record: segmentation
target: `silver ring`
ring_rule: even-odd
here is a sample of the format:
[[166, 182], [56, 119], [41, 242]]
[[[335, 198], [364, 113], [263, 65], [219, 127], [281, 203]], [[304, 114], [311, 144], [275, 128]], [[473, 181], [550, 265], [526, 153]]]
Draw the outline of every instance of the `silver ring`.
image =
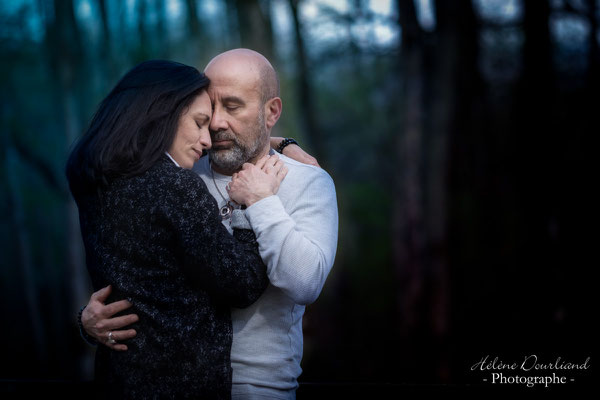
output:
[[114, 333], [110, 332], [108, 334], [108, 343], [112, 344], [116, 344], [117, 343], [115, 339], [113, 339], [113, 334]]

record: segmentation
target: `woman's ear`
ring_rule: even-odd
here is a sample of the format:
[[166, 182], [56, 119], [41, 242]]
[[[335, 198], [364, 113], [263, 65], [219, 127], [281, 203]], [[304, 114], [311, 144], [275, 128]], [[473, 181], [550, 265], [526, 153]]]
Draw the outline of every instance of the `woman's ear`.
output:
[[282, 108], [282, 100], [278, 97], [274, 97], [266, 102], [265, 107], [265, 123], [268, 130], [270, 131], [276, 123], [281, 116]]

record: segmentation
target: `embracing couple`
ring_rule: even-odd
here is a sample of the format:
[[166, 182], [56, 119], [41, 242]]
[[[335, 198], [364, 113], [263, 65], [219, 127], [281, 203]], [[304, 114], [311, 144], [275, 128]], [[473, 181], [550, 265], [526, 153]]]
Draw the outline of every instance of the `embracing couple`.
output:
[[122, 398], [294, 399], [303, 347], [302, 322], [305, 306], [316, 300], [333, 265], [337, 244], [338, 217], [334, 181], [293, 140], [269, 137], [282, 112], [277, 74], [265, 57], [248, 49], [236, 49], [220, 54], [209, 62], [203, 73], [189, 66], [167, 61], [147, 61], [131, 69], [101, 103], [87, 131], [72, 150], [66, 167], [70, 188], [78, 206], [88, 269], [96, 292], [79, 315], [83, 337], [98, 344], [96, 355], [96, 379], [104, 395]]

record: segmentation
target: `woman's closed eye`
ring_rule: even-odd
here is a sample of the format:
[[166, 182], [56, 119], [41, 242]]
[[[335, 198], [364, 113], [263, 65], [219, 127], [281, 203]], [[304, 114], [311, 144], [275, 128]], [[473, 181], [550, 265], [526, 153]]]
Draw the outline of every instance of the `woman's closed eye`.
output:
[[200, 117], [195, 119], [196, 124], [199, 129], [203, 129], [205, 127], [209, 125], [210, 121], [210, 117], [207, 116], [203, 114]]

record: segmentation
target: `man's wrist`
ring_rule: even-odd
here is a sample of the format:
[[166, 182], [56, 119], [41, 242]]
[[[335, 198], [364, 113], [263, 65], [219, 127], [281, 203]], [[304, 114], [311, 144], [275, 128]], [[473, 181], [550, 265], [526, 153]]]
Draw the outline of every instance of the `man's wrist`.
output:
[[77, 315], [77, 321], [80, 333], [80, 335], [86, 343], [92, 346], [97, 346], [99, 343], [96, 339], [89, 335], [85, 330], [83, 326], [82, 319], [82, 314], [86, 306], [83, 306], [79, 311]]

